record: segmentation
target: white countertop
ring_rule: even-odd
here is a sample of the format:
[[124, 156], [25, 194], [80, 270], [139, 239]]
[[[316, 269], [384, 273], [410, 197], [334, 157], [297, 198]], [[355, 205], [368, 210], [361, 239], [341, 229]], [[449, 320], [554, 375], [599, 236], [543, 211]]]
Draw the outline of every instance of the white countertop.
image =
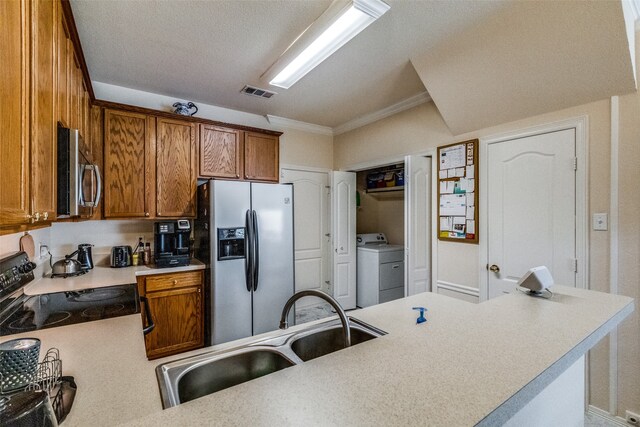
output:
[[205, 268], [205, 264], [196, 259], [192, 259], [190, 266], [163, 268], [155, 268], [154, 265], [144, 266], [134, 266], [118, 268], [112, 268], [103, 264], [97, 265], [87, 273], [79, 276], [64, 278], [59, 278], [43, 277], [32, 282], [25, 289], [25, 294], [30, 295], [35, 295], [58, 292], [78, 291], [83, 289], [94, 288], [136, 283], [136, 277], [144, 275], [148, 275], [201, 270]]
[[[164, 362], [212, 350], [208, 348], [153, 361], [146, 361], [140, 315], [135, 315], [50, 329], [7, 337], [34, 336], [42, 339], [42, 349], [54, 346], [60, 349], [64, 374], [74, 376], [78, 385], [74, 406], [64, 425], [69, 426], [130, 424], [144, 426], [173, 425], [363, 425], [457, 425], [494, 424], [531, 399], [533, 390], [556, 377], [604, 336], [633, 310], [633, 300], [627, 297], [557, 286], [552, 300], [533, 298], [519, 293], [503, 296], [477, 305], [432, 293], [425, 293], [356, 311], [351, 315], [386, 331], [387, 335], [163, 411], [154, 368]], [[414, 306], [427, 306], [427, 323], [416, 326]], [[215, 348], [227, 348], [240, 344], [234, 341]]]

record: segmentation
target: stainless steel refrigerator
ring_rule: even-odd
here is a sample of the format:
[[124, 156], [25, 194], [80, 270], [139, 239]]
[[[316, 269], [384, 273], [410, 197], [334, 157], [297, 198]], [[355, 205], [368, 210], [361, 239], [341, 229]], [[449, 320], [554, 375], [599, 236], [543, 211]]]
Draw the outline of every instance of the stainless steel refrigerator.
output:
[[[194, 229], [196, 258], [207, 264], [207, 326], [211, 344], [217, 344], [277, 329], [284, 304], [294, 291], [293, 187], [289, 184], [271, 184], [216, 180], [210, 180], [198, 186], [198, 214]], [[288, 321], [293, 325], [293, 313]]]

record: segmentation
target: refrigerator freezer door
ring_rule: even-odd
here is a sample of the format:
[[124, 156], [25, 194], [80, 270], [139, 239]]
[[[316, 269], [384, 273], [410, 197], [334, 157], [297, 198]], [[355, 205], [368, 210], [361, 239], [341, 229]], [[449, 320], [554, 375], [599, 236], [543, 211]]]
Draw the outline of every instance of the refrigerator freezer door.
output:
[[[254, 335], [278, 329], [281, 312], [287, 299], [294, 294], [294, 247], [293, 224], [293, 185], [252, 183], [252, 208], [256, 213], [259, 257], [258, 280], [254, 285], [253, 300], [253, 331]], [[289, 321], [293, 325], [293, 309]]]
[[212, 285], [211, 300], [212, 313], [211, 318], [212, 344], [217, 344], [245, 337], [252, 336], [252, 321], [251, 316], [252, 304], [251, 293], [247, 289], [245, 274], [245, 259], [237, 259], [218, 261], [217, 256], [218, 247], [217, 240], [217, 228], [233, 228], [244, 227], [246, 211], [250, 209], [251, 193], [250, 183], [210, 180], [211, 202], [211, 267]]

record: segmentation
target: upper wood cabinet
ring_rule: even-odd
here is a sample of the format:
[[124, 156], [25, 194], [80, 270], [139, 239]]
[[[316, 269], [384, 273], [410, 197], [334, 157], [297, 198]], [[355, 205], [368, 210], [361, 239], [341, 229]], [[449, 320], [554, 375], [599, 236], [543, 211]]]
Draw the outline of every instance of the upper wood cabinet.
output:
[[[89, 112], [89, 130], [92, 154], [94, 164], [98, 166], [102, 177], [104, 175], [103, 142], [103, 109], [97, 106], [91, 106]], [[98, 207], [93, 209], [92, 220], [97, 220], [102, 219], [103, 215], [104, 197]], [[101, 188], [101, 193], [104, 194], [104, 187]]]
[[58, 27], [56, 36], [57, 40], [56, 48], [57, 52], [57, 104], [58, 120], [65, 126], [70, 126], [69, 117], [69, 49], [72, 48], [71, 43], [70, 36], [67, 24], [62, 13], [58, 13], [57, 20]]
[[200, 176], [236, 179], [243, 177], [243, 154], [241, 145], [243, 135], [242, 131], [209, 125], [200, 125]]
[[31, 106], [31, 192], [32, 214], [45, 221], [55, 219], [56, 209], [56, 151], [57, 129], [56, 100], [55, 91], [57, 67], [55, 51], [56, 45], [56, 32], [59, 3], [46, 0], [31, 1], [32, 14], [32, 26], [31, 48], [32, 68], [31, 79], [32, 83]]
[[2, 97], [0, 104], [0, 116], [2, 120], [2, 128], [0, 148], [0, 156], [2, 163], [0, 170], [0, 227], [7, 227], [27, 223], [30, 215], [29, 172], [29, 118], [30, 112], [29, 69], [30, 16], [29, 11], [30, 1], [0, 1], [0, 18], [3, 22], [0, 26], [0, 37], [2, 44], [0, 51], [0, 62], [2, 66], [2, 77], [0, 81], [0, 93]]
[[278, 136], [201, 124], [200, 129], [200, 156], [199, 175], [203, 177], [260, 181], [279, 182], [279, 140]]
[[268, 181], [279, 182], [279, 138], [276, 136], [251, 132], [245, 132], [244, 139], [244, 178], [248, 180]]
[[157, 118], [156, 170], [156, 217], [195, 217], [195, 202], [197, 178], [196, 149], [198, 137], [197, 132], [197, 125], [193, 123], [163, 118]]
[[139, 113], [108, 109], [104, 113], [104, 218], [144, 217], [195, 217], [195, 201], [197, 178], [197, 126], [193, 123], [177, 120], [154, 117]]
[[155, 123], [154, 119], [142, 114], [112, 110], [104, 110], [104, 218], [125, 217], [150, 217], [155, 213], [150, 210], [155, 205], [151, 198], [154, 192], [155, 182], [155, 170], [153, 166], [155, 133]]

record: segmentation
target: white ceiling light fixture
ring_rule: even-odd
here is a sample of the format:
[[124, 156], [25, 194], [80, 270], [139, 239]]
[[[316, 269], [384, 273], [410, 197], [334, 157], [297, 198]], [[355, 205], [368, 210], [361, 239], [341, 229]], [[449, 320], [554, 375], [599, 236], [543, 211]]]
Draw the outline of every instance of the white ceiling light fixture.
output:
[[389, 10], [390, 6], [381, 0], [335, 0], [326, 11], [295, 40], [283, 54], [261, 77], [271, 85], [287, 89], [294, 84], [341, 47]]

